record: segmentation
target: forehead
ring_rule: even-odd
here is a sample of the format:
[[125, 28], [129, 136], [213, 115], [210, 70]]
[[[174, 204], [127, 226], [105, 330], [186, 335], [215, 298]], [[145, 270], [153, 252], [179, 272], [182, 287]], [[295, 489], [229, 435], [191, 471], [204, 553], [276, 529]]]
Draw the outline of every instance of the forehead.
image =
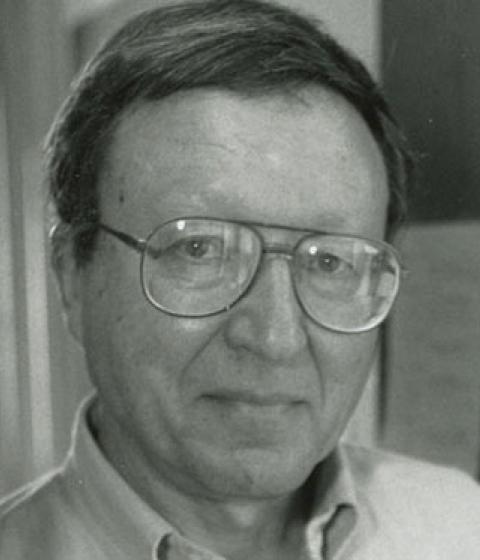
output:
[[278, 223], [293, 226], [365, 234], [365, 220], [374, 218], [380, 236], [383, 232], [388, 194], [383, 160], [375, 141], [360, 115], [342, 98], [326, 90], [315, 88], [292, 95], [247, 98], [220, 91], [200, 90], [175, 95], [160, 102], [143, 104], [124, 114], [114, 133], [100, 181], [100, 203], [102, 218], [115, 225], [126, 224], [137, 234], [145, 233], [148, 228], [175, 217], [198, 215]]

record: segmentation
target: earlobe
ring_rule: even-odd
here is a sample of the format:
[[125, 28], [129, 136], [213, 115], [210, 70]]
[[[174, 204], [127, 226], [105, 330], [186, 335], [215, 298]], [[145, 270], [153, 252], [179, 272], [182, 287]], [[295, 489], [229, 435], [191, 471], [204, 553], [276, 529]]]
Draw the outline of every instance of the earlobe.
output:
[[66, 322], [69, 331], [75, 340], [81, 345], [83, 344], [83, 322], [82, 318], [83, 298], [83, 275], [82, 270], [76, 262], [71, 241], [65, 241], [61, 248], [56, 251], [53, 266], [57, 280]]

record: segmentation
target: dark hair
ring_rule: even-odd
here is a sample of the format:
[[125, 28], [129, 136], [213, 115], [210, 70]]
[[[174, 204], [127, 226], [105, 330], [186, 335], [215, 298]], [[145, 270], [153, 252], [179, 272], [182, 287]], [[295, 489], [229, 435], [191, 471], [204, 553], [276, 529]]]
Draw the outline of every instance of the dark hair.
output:
[[47, 141], [47, 177], [51, 197], [59, 220], [52, 236], [54, 255], [60, 247], [64, 236], [74, 234], [74, 253], [78, 265], [86, 264], [92, 252], [99, 216], [96, 184], [111, 135], [123, 111], [134, 103], [161, 99], [182, 90], [211, 87], [248, 95], [288, 92], [309, 85], [326, 87], [346, 98], [363, 117], [381, 149], [388, 173], [390, 200], [387, 222], [389, 234], [404, 217], [406, 193], [411, 169], [411, 161], [403, 138], [380, 91], [363, 65], [339, 45], [317, 24], [288, 9], [257, 0], [210, 0], [203, 2], [185, 2], [144, 12], [130, 20], [103, 46], [86, 67], [59, 113]]

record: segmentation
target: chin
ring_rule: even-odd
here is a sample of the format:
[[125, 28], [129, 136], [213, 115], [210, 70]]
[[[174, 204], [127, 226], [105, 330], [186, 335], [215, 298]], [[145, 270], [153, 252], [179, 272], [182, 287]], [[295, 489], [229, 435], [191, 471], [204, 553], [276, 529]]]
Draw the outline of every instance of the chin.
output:
[[[197, 472], [201, 477], [204, 488], [212, 494], [219, 496], [246, 499], [267, 499], [283, 497], [290, 494], [300, 488], [308, 478], [318, 461], [308, 453], [298, 453], [298, 450], [282, 452], [278, 450], [264, 449], [237, 449], [221, 457], [217, 456], [213, 462], [213, 457], [206, 458], [209, 464], [206, 468], [203, 473]], [[197, 463], [197, 468], [199, 466], [202, 461]]]

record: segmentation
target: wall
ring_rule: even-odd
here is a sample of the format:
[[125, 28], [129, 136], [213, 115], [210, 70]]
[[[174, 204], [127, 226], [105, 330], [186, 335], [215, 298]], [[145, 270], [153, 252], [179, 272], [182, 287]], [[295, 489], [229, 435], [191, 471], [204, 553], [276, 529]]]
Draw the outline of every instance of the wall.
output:
[[416, 220], [468, 219], [480, 216], [480, 168], [478, 155], [480, 147], [480, 2], [473, 0], [454, 1], [448, 0], [389, 0], [382, 3], [382, 71], [386, 91], [416, 151], [420, 172], [420, 187], [412, 194], [411, 217]]
[[0, 94], [0, 212], [2, 249], [0, 291], [2, 303], [0, 379], [0, 448], [2, 467], [0, 471], [0, 493], [47, 469], [55, 459], [55, 437], [53, 425], [52, 388], [51, 316], [48, 312], [53, 289], [48, 273], [44, 217], [45, 195], [43, 188], [40, 158], [40, 144], [57, 106], [65, 93], [68, 76], [68, 50], [59, 2], [52, 0], [40, 3], [33, 0], [5, 0], [0, 3], [0, 76], [2, 87]]
[[387, 94], [406, 131], [416, 153], [419, 172], [418, 186], [413, 193], [410, 210], [412, 222], [401, 237], [406, 265], [411, 271], [405, 282], [389, 335], [384, 444], [396, 450], [443, 463], [450, 463], [480, 476], [480, 262], [480, 188], [480, 2], [473, 0], [458, 2], [447, 0], [389, 0], [382, 3], [382, 71]]

